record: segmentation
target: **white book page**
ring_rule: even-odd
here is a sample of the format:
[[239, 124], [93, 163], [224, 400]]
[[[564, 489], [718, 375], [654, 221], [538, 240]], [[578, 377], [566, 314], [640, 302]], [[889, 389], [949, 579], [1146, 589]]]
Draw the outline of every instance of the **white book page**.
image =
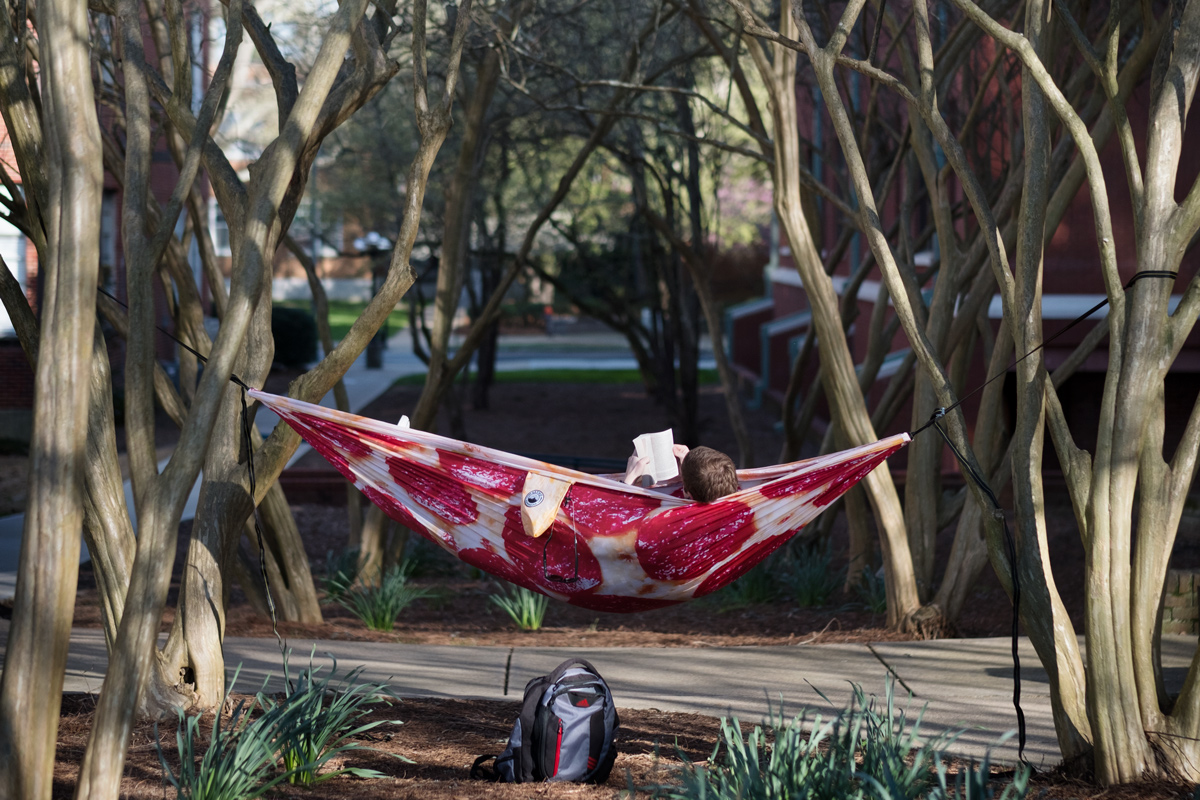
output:
[[650, 463], [645, 473], [652, 476], [654, 484], [678, 476], [678, 463], [673, 454], [673, 433], [671, 429], [658, 432], [642, 434], [633, 440], [636, 452], [639, 457], [650, 457]]

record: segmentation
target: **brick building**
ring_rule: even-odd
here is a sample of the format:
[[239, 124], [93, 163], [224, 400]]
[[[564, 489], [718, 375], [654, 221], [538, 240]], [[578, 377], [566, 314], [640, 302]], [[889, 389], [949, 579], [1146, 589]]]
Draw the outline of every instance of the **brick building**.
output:
[[[32, 427], [33, 374], [5, 308], [0, 303], [0, 440], [28, 441]], [[36, 309], [38, 279], [37, 253], [31, 242], [15, 227], [0, 218], [0, 257], [24, 290], [27, 300]], [[2, 119], [0, 119], [0, 162], [19, 187], [20, 177], [16, 169], [11, 143]], [[0, 193], [7, 195], [6, 189], [0, 186]]]
[[[782, 403], [792, 369], [812, 322], [805, 291], [786, 241], [775, 231], [771, 261], [764, 271], [764, 296], [727, 308], [724, 322], [729, 351], [741, 380], [752, 389], [752, 402]], [[1047, 339], [1106, 297], [1087, 183], [1083, 184], [1045, 250], [1042, 314]], [[1108, 187], [1119, 270], [1125, 282], [1137, 272], [1133, 212], [1119, 146], [1114, 135], [1100, 154]], [[1058, 392], [1080, 444], [1087, 447], [1098, 418], [1098, 405], [1108, 361], [1107, 341], [1095, 350], [1080, 369]], [[1193, 331], [1168, 375], [1168, 449], [1181, 431], [1171, 427], [1186, 415], [1200, 388], [1200, 332]], [[867, 355], [866, 328], [878, 299], [881, 277], [876, 269], [858, 288], [859, 315], [847, 338], [857, 364]], [[1048, 369], [1057, 367], [1107, 311], [1103, 309], [1046, 347], [1045, 356]], [[868, 397], [873, 408], [889, 378], [905, 365], [909, 342], [900, 331]], [[1200, 170], [1200, 135], [1195, 124], [1186, 129], [1178, 185], [1189, 186]], [[835, 242], [846, 221], [826, 202], [810, 219], [819, 242]], [[802, 134], [810, 143], [832, 135], [828, 118], [810, 98], [808, 107], [800, 110]], [[1136, 139], [1144, 154], [1148, 93], [1145, 89], [1132, 95], [1127, 108]], [[834, 289], [841, 295], [851, 273], [851, 267], [868, 248], [859, 233], [833, 275]], [[1200, 251], [1192, 250], [1183, 260], [1174, 298], [1177, 303], [1189, 277], [1200, 267]], [[903, 408], [880, 436], [911, 429], [911, 410]], [[835, 182], [827, 153], [813, 153], [811, 167], [815, 173]], [[976, 356], [966, 384], [968, 391], [984, 381], [982, 360]], [[935, 264], [935, 244], [914, 255], [918, 271]], [[987, 312], [996, 330], [1002, 315], [1000, 296], [995, 294]], [[884, 220], [896, 218], [897, 197], [882, 198]], [[807, 389], [815, 378], [816, 357], [801, 383]], [[978, 403], [978, 395], [963, 406], [970, 420]]]

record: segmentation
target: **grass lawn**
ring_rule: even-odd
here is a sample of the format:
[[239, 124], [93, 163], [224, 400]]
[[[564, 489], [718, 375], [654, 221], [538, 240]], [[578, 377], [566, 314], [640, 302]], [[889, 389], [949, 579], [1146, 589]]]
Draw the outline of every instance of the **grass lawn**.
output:
[[[346, 334], [353, 323], [361, 315], [367, 304], [363, 302], [329, 300], [329, 320], [332, 338], [335, 343], [339, 342]], [[407, 326], [407, 311], [402, 309], [396, 309], [388, 316], [388, 326], [389, 334]], [[307, 300], [289, 300], [275, 303], [280, 306], [304, 309], [311, 312], [312, 308], [311, 302]]]

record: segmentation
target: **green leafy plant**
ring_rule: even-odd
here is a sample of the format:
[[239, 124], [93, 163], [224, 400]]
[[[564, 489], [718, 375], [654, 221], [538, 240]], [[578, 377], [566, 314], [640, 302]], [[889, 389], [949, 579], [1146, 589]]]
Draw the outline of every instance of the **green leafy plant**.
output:
[[430, 594], [429, 588], [413, 586], [408, 582], [413, 565], [407, 559], [403, 563], [385, 572], [377, 586], [363, 586], [348, 592], [337, 601], [348, 609], [371, 630], [391, 631], [399, 615], [412, 603]]
[[360, 552], [358, 548], [347, 548], [336, 554], [331, 549], [327, 554], [325, 566], [325, 576], [321, 584], [326, 594], [326, 600], [330, 602], [339, 602], [351, 589], [360, 576], [359, 556]]
[[769, 603], [777, 599], [780, 593], [779, 569], [776, 559], [772, 558], [751, 570], [718, 593], [719, 611], [723, 612], [741, 609], [756, 605]]
[[855, 591], [862, 606], [873, 614], [884, 614], [887, 610], [887, 600], [885, 579], [870, 568], [864, 568], [861, 580], [855, 587]]
[[549, 602], [549, 598], [542, 594], [514, 584], [506, 584], [507, 588], [501, 587], [500, 592], [489, 596], [490, 601], [504, 610], [521, 631], [538, 631], [542, 626]]
[[189, 800], [240, 800], [260, 797], [284, 780], [306, 787], [339, 775], [348, 774], [366, 778], [387, 777], [374, 769], [349, 767], [322, 773], [321, 768], [337, 755], [356, 749], [371, 749], [352, 739], [382, 724], [384, 720], [362, 722], [376, 704], [393, 697], [384, 683], [358, 682], [362, 666], [338, 679], [336, 659], [328, 677], [319, 679], [310, 654], [309, 669], [291, 680], [287, 657], [283, 660], [289, 691], [276, 699], [261, 690], [250, 700], [241, 700], [224, 726], [220, 714], [216, 715], [207, 749], [198, 759], [201, 739], [199, 715], [188, 717], [181, 709], [176, 739], [180, 767], [177, 773], [167, 761], [155, 726], [156, 746], [166, 781], [176, 789], [177, 797]]
[[831, 596], [836, 592], [844, 577], [844, 570], [832, 570], [831, 565], [831, 556], [827, 549], [818, 547], [808, 547], [791, 559], [785, 572], [787, 585], [797, 604], [803, 608], [819, 607], [827, 604]]
[[288, 777], [287, 772], [268, 777], [277, 760], [280, 713], [265, 713], [251, 720], [258, 703], [258, 697], [248, 702], [244, 699], [237, 704], [227, 723], [223, 726], [220, 712], [215, 715], [208, 747], [197, 759], [198, 745], [201, 739], [199, 716], [188, 716], [182, 709], [178, 710], [179, 726], [175, 737], [180, 766], [178, 773], [167, 763], [155, 724], [156, 747], [166, 780], [176, 789], [177, 797], [189, 800], [239, 800], [257, 798]]
[[[846, 709], [827, 721], [818, 715], [809, 720], [804, 713], [786, 722], [782, 713], [771, 712], [769, 726], [755, 726], [747, 735], [736, 718], [722, 718], [719, 739], [707, 764], [694, 764], [681, 754], [684, 764], [677, 783], [648, 787], [655, 798], [738, 800], [745, 798], [771, 798], [775, 800], [901, 800], [996, 797], [989, 784], [990, 757], [951, 776], [941, 756], [957, 735], [943, 735], [924, 743], [919, 733], [921, 718], [911, 721], [895, 704], [893, 683], [888, 680], [883, 706], [866, 699], [860, 687], [854, 686], [854, 698]], [[1025, 795], [1031, 771], [1024, 766], [1000, 795], [1001, 800], [1015, 800]]]
[[319, 668], [314, 668], [310, 655], [309, 669], [300, 673], [291, 691], [280, 700], [275, 700], [260, 692], [258, 701], [270, 713], [278, 712], [277, 738], [279, 760], [289, 783], [309, 786], [343, 774], [364, 778], [382, 778], [384, 774], [372, 769], [352, 767], [321, 773], [321, 769], [331, 758], [351, 750], [370, 749], [352, 739], [380, 725], [385, 721], [361, 722], [376, 704], [392, 697], [385, 683], [361, 683], [357, 681], [363, 667], [356, 668], [335, 682], [337, 667], [336, 658], [329, 676], [318, 679]]

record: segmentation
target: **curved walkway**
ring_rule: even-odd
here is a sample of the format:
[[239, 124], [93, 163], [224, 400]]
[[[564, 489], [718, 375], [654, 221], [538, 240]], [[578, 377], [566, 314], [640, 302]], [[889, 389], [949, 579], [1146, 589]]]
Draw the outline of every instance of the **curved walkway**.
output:
[[[854, 683], [871, 695], [882, 696], [888, 674], [894, 677], [897, 701], [914, 719], [924, 708], [921, 730], [928, 736], [963, 730], [950, 751], [980, 757], [1006, 732], [1017, 727], [1012, 698], [1010, 642], [1006, 637], [919, 642], [809, 645], [738, 648], [522, 648], [412, 645], [366, 642], [289, 640], [293, 670], [306, 666], [309, 653], [315, 649], [317, 664], [329, 665], [329, 655], [337, 658], [340, 672], [363, 664], [363, 680], [386, 681], [400, 696], [506, 698], [518, 701], [528, 679], [548, 672], [567, 656], [580, 655], [593, 663], [609, 681], [619, 706], [720, 716], [730, 714], [756, 723], [781, 704], [788, 718], [804, 709], [826, 717], [849, 704]], [[1027, 640], [1021, 640], [1022, 704], [1027, 723], [1026, 759], [1039, 769], [1053, 767], [1060, 759], [1050, 708], [1047, 677]], [[281, 657], [275, 639], [228, 638], [224, 644], [229, 675], [240, 664], [239, 689], [254, 692], [267, 680], [280, 689]], [[65, 691], [94, 693], [100, 689], [107, 664], [104, 636], [100, 629], [73, 630]], [[1195, 637], [1163, 636], [1164, 674], [1170, 692], [1179, 690], [1196, 644]], [[1016, 761], [1016, 737], [993, 750], [993, 759]], [[0, 654], [7, 640], [8, 622], [0, 619]]]

